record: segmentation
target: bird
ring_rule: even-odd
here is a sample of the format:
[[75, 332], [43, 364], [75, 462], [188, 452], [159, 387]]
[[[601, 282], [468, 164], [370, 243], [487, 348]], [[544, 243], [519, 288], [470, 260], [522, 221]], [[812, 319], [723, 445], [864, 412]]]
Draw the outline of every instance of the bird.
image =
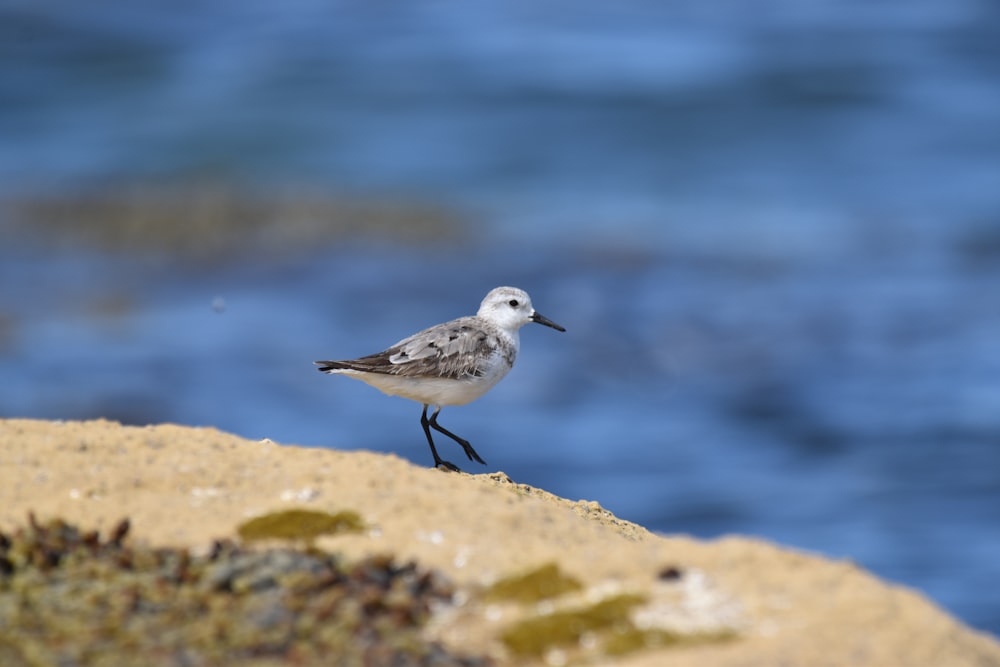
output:
[[[461, 473], [459, 468], [439, 455], [431, 434], [433, 429], [457, 442], [471, 461], [486, 464], [469, 442], [440, 425], [437, 420], [443, 407], [464, 405], [483, 396], [511, 370], [519, 350], [519, 329], [532, 321], [565, 333], [566, 329], [535, 311], [529, 296], [523, 289], [504, 286], [492, 289], [483, 299], [476, 315], [462, 317], [429, 327], [398, 342], [383, 351], [351, 360], [327, 360], [314, 362], [322, 373], [340, 374], [363, 381], [386, 394], [410, 399], [423, 405], [420, 422], [433, 456], [435, 468]], [[432, 407], [433, 411], [428, 419], [428, 409]]]

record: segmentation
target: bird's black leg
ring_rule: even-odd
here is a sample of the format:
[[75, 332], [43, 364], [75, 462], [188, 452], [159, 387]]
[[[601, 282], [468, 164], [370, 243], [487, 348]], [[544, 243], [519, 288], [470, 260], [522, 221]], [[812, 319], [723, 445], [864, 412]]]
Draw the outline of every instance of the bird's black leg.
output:
[[[430, 431], [430, 426], [433, 422], [433, 418], [429, 421], [427, 415], [427, 411], [428, 405], [424, 404], [421, 419], [421, 423], [431, 449], [436, 468], [442, 468], [450, 471], [461, 472], [459, 468], [453, 464], [440, 458], [433, 441]], [[437, 411], [434, 415], [436, 418]]]
[[[438, 407], [429, 419], [429, 425], [438, 431], [453, 439], [462, 446], [466, 454], [470, 460], [475, 461], [486, 466], [486, 463], [476, 452], [468, 441], [458, 436], [444, 428], [437, 423], [437, 417], [442, 408]], [[426, 414], [426, 406], [425, 408], [425, 416]], [[428, 431], [428, 438], [430, 437]]]

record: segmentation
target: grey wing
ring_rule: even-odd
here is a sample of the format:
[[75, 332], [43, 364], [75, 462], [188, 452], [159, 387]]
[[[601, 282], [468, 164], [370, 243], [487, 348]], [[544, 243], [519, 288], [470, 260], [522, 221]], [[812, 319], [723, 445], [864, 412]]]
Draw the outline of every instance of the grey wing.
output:
[[404, 376], [423, 376], [430, 375], [458, 379], [483, 375], [501, 344], [495, 333], [488, 331], [477, 325], [473, 318], [461, 318], [456, 320], [429, 328], [401, 341], [388, 350], [388, 360], [393, 367], [389, 372]]

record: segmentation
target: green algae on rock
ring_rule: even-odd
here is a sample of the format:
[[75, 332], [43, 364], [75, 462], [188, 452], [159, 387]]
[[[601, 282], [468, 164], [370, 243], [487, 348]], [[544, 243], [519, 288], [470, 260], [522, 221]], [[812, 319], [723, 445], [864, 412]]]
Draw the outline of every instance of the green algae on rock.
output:
[[240, 538], [246, 541], [273, 539], [311, 542], [320, 536], [362, 532], [365, 528], [364, 522], [356, 512], [347, 510], [332, 514], [315, 510], [299, 509], [289, 509], [258, 516], [240, 524], [236, 530]]
[[484, 667], [492, 663], [486, 658], [457, 655], [423, 637], [421, 630], [431, 616], [431, 604], [448, 604], [453, 591], [441, 575], [409, 563], [400, 565], [388, 556], [369, 557], [353, 563], [319, 552], [288, 549], [247, 550], [231, 542], [216, 542], [205, 556], [182, 549], [132, 546], [127, 543], [128, 522], [122, 522], [106, 541], [95, 531], [84, 531], [57, 519], [41, 525], [32, 517], [28, 526], [0, 536], [0, 665], [72, 665], [82, 667], [161, 667], [234, 664], [250, 667], [285, 664], [303, 665]]
[[590, 606], [535, 616], [519, 621], [506, 629], [501, 636], [502, 643], [514, 654], [521, 657], [539, 657], [552, 648], [567, 647], [577, 643], [585, 633], [623, 632], [630, 631], [634, 628], [629, 615], [634, 608], [646, 602], [646, 597], [634, 594], [623, 594], [605, 599]]
[[655, 628], [637, 627], [631, 614], [649, 601], [646, 596], [632, 593], [624, 593], [606, 598], [589, 606], [577, 607], [527, 617], [509, 626], [502, 632], [500, 639], [512, 655], [520, 659], [539, 659], [555, 649], [571, 652], [578, 647], [585, 636], [593, 636], [597, 652], [607, 657], [619, 656], [642, 650], [696, 645], [723, 642], [735, 639], [738, 635], [731, 630], [684, 632], [678, 632]]
[[484, 593], [484, 600], [501, 602], [506, 601], [528, 604], [560, 596], [564, 594], [581, 590], [583, 585], [575, 578], [561, 572], [557, 564], [553, 562], [523, 573], [503, 578], [492, 584]]
[[609, 656], [620, 656], [640, 650], [670, 648], [727, 642], [739, 638], [735, 631], [727, 630], [686, 633], [674, 632], [666, 630], [631, 627], [613, 633], [608, 636], [603, 646], [604, 653]]

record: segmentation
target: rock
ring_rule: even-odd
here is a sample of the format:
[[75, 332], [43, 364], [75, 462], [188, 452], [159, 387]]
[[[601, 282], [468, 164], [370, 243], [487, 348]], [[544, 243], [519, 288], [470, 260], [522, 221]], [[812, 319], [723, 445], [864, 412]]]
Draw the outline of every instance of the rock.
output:
[[[442, 573], [457, 590], [453, 605], [437, 612], [427, 632], [455, 652], [491, 656], [500, 664], [584, 662], [632, 666], [669, 664], [728, 665], [1000, 665], [1000, 643], [992, 636], [970, 630], [918, 592], [883, 582], [850, 562], [836, 561], [739, 536], [710, 541], [657, 535], [611, 514], [595, 503], [570, 501], [512, 481], [505, 474], [444, 474], [389, 455], [263, 444], [210, 429], [165, 425], [129, 428], [108, 421], [66, 422], [0, 420], [0, 532], [25, 524], [30, 510], [42, 521], [55, 517], [110, 536], [125, 517], [131, 521], [130, 541], [205, 551], [215, 540], [237, 540], [237, 527], [255, 517], [296, 509], [357, 514], [365, 529], [318, 537], [309, 546], [356, 561], [382, 553]], [[580, 584], [552, 586], [552, 593], [525, 601], [497, 599], [488, 593], [497, 581], [531, 581], [548, 576]], [[504, 640], [526, 631], [528, 652]], [[533, 628], [547, 628], [550, 643], [530, 636]]]

